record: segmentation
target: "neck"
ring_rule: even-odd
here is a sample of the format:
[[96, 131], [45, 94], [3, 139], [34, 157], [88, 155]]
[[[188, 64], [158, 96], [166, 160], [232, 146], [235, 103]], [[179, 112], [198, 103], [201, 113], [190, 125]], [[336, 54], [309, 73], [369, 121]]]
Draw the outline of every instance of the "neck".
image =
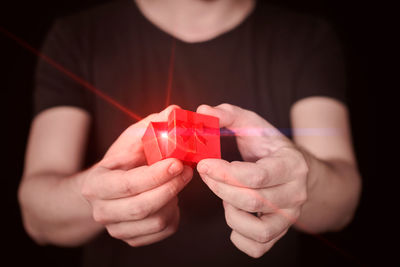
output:
[[254, 7], [256, 0], [135, 0], [138, 7], [146, 18], [162, 30], [181, 40], [188, 42], [199, 42], [208, 40], [213, 38], [236, 27], [250, 14]]

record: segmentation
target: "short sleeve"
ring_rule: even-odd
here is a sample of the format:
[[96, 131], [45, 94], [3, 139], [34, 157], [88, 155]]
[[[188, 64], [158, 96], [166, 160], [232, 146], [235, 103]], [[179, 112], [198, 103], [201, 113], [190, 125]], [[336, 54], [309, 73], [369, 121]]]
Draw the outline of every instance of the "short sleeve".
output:
[[41, 55], [38, 62], [35, 75], [35, 84], [33, 98], [33, 109], [35, 115], [48, 108], [59, 106], [72, 106], [81, 108], [90, 112], [88, 95], [85, 88], [83, 81], [88, 82], [87, 67], [83, 53], [82, 45], [77, 37], [79, 33], [71, 29], [70, 25], [62, 20], [58, 20], [52, 26], [45, 40], [41, 50]]
[[295, 79], [294, 90], [294, 102], [303, 98], [314, 96], [324, 96], [334, 98], [342, 102], [346, 103], [346, 87], [345, 62], [342, 47], [337, 36], [330, 25], [323, 21], [319, 21], [305, 49], [303, 60], [301, 60]]

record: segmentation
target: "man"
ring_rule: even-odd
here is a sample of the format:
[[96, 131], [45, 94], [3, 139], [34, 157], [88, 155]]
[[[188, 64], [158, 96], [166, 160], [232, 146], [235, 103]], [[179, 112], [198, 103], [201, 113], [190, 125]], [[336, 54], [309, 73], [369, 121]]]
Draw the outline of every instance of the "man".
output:
[[[347, 109], [343, 101], [344, 76], [340, 49], [329, 27], [320, 20], [293, 13], [251, 0], [220, 0], [216, 1], [188, 0], [139, 0], [112, 3], [57, 21], [42, 48], [45, 54], [107, 95], [93, 93], [44, 62], [39, 63], [37, 75], [36, 107], [27, 149], [25, 169], [19, 192], [19, 196], [26, 232], [39, 243], [66, 246], [86, 245], [84, 264], [100, 266], [127, 266], [133, 264], [214, 264], [218, 265], [275, 263], [281, 265], [294, 263], [296, 246], [296, 234], [290, 226], [312, 234], [340, 230], [350, 222], [357, 205], [361, 186], [352, 147]], [[164, 121], [175, 106], [170, 106], [159, 113], [168, 98], [184, 108], [218, 117], [221, 125], [236, 134], [236, 145], [223, 136], [223, 159], [204, 159], [197, 166], [198, 175], [192, 179], [193, 170], [176, 159], [167, 159], [146, 167], [140, 139], [149, 121]], [[110, 104], [110, 98], [142, 115], [152, 114], [132, 125], [132, 120]]]

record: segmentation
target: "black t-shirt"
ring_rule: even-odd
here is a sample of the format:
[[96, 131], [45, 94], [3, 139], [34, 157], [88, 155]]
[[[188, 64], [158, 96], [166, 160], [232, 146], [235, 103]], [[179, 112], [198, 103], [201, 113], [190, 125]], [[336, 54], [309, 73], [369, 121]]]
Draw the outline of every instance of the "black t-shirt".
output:
[[[226, 102], [255, 111], [286, 134], [290, 135], [289, 109], [295, 101], [310, 96], [328, 96], [344, 101], [345, 78], [341, 49], [331, 28], [322, 20], [291, 12], [258, 1], [255, 10], [236, 28], [208, 41], [191, 43], [175, 39], [155, 26], [145, 18], [131, 0], [121, 0], [112, 2], [56, 21], [49, 34], [42, 49], [43, 54], [58, 63], [57, 67], [41, 59], [37, 69], [35, 99], [35, 113], [51, 107], [63, 105], [78, 107], [88, 111], [93, 118], [87, 153], [87, 165], [99, 160], [119, 134], [136, 120], [110, 102], [114, 101], [143, 117], [151, 113], [158, 112], [165, 107], [171, 56], [174, 50], [174, 62], [171, 103], [180, 105], [184, 109], [194, 110], [201, 104], [215, 105]], [[295, 231], [291, 230], [266, 254], [259, 259], [252, 259], [234, 247], [229, 238], [230, 230], [225, 221], [221, 200], [210, 191], [195, 173], [194, 180], [180, 193], [181, 221], [178, 232], [162, 242], [139, 248], [133, 248], [118, 240], [112, 238], [105, 232], [85, 246], [84, 266], [149, 266], [162, 264], [168, 266], [205, 266], [246, 266], [271, 264], [281, 266], [293, 266], [297, 259], [298, 246]], [[233, 138], [222, 137], [222, 158], [229, 160], [241, 160]], [[90, 83], [93, 87], [85, 85], [83, 81]], [[71, 79], [71, 73], [77, 76]]]

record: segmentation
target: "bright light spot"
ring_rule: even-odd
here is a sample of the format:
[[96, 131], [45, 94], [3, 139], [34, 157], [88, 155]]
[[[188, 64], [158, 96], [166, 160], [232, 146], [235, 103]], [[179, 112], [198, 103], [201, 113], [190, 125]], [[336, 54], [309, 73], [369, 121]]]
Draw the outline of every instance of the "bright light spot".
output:
[[162, 132], [161, 135], [161, 137], [167, 139], [168, 137], [168, 136], [167, 132]]

